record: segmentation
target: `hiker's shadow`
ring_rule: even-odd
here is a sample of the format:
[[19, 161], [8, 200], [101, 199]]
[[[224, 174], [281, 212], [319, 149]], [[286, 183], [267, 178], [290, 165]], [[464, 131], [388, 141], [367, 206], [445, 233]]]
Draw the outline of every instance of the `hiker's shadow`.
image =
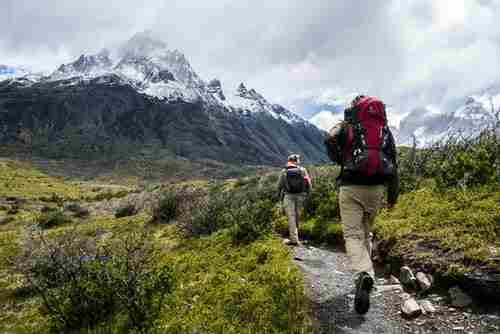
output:
[[353, 311], [353, 295], [348, 293], [336, 295], [332, 298], [317, 304], [319, 315], [319, 321], [322, 329], [320, 333], [325, 334], [329, 333], [342, 334], [351, 334], [361, 327], [366, 320], [366, 318], [358, 314]]

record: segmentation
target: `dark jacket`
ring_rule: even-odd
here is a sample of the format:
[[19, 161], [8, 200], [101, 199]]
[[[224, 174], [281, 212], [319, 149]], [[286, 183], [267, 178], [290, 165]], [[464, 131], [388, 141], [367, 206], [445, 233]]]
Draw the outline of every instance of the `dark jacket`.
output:
[[286, 180], [287, 174], [287, 169], [291, 167], [295, 167], [299, 168], [299, 169], [303, 175], [304, 179], [306, 183], [306, 192], [310, 192], [312, 188], [312, 181], [306, 169], [293, 163], [288, 163], [286, 167], [282, 170], [278, 183], [278, 191], [281, 195], [282, 194], [286, 193], [287, 184]]

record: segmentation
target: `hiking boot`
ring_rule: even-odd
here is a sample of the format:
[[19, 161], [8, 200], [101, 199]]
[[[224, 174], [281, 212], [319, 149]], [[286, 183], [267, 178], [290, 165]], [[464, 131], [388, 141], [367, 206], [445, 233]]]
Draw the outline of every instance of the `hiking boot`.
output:
[[354, 304], [355, 311], [359, 314], [363, 315], [367, 313], [370, 307], [370, 293], [373, 287], [374, 283], [373, 279], [367, 272], [362, 272], [359, 277], [356, 283], [356, 288]]

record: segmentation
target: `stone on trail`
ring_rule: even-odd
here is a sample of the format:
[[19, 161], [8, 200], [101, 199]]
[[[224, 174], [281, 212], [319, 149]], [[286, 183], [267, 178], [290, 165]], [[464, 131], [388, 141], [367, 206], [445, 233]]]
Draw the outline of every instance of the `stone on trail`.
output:
[[430, 281], [429, 276], [422, 272], [418, 272], [416, 275], [416, 279], [419, 285], [423, 291], [429, 290], [431, 288], [432, 284], [431, 279]]
[[400, 280], [402, 284], [406, 286], [415, 287], [416, 279], [412, 271], [408, 266], [405, 266], [400, 269]]
[[449, 289], [449, 293], [451, 298], [451, 304], [452, 306], [461, 308], [469, 306], [473, 302], [471, 297], [464, 292], [457, 286]]
[[423, 311], [427, 313], [434, 313], [437, 311], [434, 305], [428, 300], [423, 300], [421, 301], [420, 302], [420, 306]]
[[[418, 316], [422, 314], [422, 310], [416, 300], [412, 297], [406, 294], [403, 294], [402, 299], [403, 297], [403, 302], [401, 308], [401, 309], [403, 313], [406, 317], [414, 317]], [[410, 298], [405, 298], [408, 297]]]

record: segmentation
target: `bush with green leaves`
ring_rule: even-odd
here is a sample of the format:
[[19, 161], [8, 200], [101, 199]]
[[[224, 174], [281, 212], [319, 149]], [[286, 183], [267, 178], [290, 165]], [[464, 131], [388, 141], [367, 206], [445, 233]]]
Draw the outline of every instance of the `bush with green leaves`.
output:
[[75, 217], [80, 218], [85, 218], [89, 216], [90, 215], [90, 211], [86, 208], [82, 207], [79, 203], [73, 202], [75, 203], [71, 203], [65, 206], [65, 209], [73, 213]]
[[132, 230], [123, 234], [119, 238], [110, 240], [103, 244], [99, 244], [95, 240], [72, 231], [50, 239], [41, 231], [35, 229], [30, 231], [15, 262], [16, 269], [23, 277], [28, 288], [41, 297], [45, 311], [49, 316], [54, 329], [64, 330], [93, 327], [113, 317], [124, 320], [122, 324], [124, 332], [130, 329], [144, 330], [151, 327], [158, 316], [166, 295], [173, 290], [173, 272], [169, 267], [159, 266], [156, 261], [157, 251], [144, 231]]
[[245, 193], [241, 194], [233, 200], [229, 207], [225, 210], [224, 217], [231, 229], [232, 239], [235, 244], [247, 243], [252, 242], [270, 233], [273, 227], [272, 223], [274, 203], [269, 199], [263, 199], [259, 196], [263, 194], [256, 192]]
[[193, 207], [193, 203], [197, 202], [198, 198], [202, 195], [199, 190], [192, 188], [184, 187], [186, 188], [172, 188], [164, 192], [158, 202], [153, 208], [152, 217], [152, 221], [156, 223], [163, 223], [165, 224], [170, 223], [176, 219], [182, 214]]
[[414, 148], [400, 148], [400, 153], [398, 159], [401, 191], [405, 193], [420, 188], [425, 178], [431, 178], [435, 180], [439, 189], [444, 190], [455, 187], [473, 187], [491, 183], [500, 182], [500, 137], [496, 129], [486, 129], [477, 137], [464, 137], [459, 133], [448, 137], [430, 147], [420, 149]]
[[123, 206], [117, 209], [117, 210], [115, 213], [115, 218], [120, 218], [132, 216], [137, 214], [139, 212], [134, 204], [127, 204]]
[[178, 223], [178, 225], [185, 235], [189, 237], [193, 237], [205, 235], [209, 235], [214, 232], [223, 228], [228, 227], [228, 223], [224, 216], [224, 214], [231, 202], [231, 194], [223, 189], [219, 184], [211, 187], [207, 195], [198, 197], [190, 202], [184, 209]]
[[496, 182], [500, 182], [500, 137], [492, 130], [490, 131], [484, 131], [480, 136], [473, 138], [467, 138], [453, 137], [446, 140], [445, 142], [437, 144], [432, 150], [431, 157], [426, 169], [426, 174], [436, 179], [439, 187], [444, 188], [459, 186], [464, 187], [482, 185]]
[[61, 210], [57, 210], [55, 211], [48, 211], [41, 214], [37, 220], [37, 223], [40, 228], [44, 229], [48, 229], [53, 227], [57, 227], [65, 224], [71, 222], [71, 219], [64, 214]]
[[319, 169], [314, 173], [316, 174], [313, 180], [313, 190], [307, 197], [304, 203], [304, 219], [314, 218], [327, 221], [332, 221], [339, 220], [340, 215], [337, 197], [337, 192], [336, 179], [338, 175], [338, 169], [333, 167], [329, 167], [327, 168]]

